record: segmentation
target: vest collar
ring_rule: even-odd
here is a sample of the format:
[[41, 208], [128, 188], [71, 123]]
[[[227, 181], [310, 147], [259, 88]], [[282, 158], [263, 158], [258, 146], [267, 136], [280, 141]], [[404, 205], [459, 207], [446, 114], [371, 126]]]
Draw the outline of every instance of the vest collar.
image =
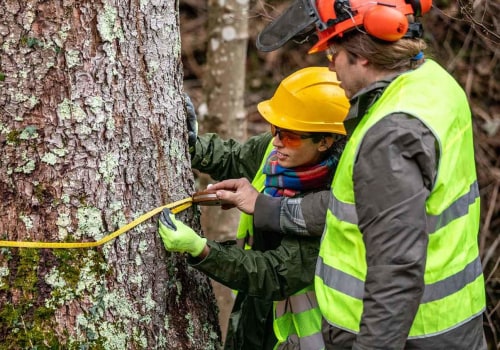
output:
[[361, 90], [352, 97], [350, 101], [351, 106], [347, 116], [344, 121], [344, 125], [347, 131], [347, 135], [351, 135], [361, 119], [366, 113], [369, 108], [378, 100], [385, 90], [401, 73], [392, 74], [384, 78], [369, 85]]

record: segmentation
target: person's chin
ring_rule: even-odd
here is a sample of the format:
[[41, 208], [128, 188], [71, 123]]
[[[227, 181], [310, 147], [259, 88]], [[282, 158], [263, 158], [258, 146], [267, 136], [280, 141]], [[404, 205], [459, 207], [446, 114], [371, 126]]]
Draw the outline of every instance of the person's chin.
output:
[[280, 166], [284, 168], [290, 168], [294, 167], [293, 163], [287, 158], [286, 159], [280, 160], [278, 160], [279, 167]]

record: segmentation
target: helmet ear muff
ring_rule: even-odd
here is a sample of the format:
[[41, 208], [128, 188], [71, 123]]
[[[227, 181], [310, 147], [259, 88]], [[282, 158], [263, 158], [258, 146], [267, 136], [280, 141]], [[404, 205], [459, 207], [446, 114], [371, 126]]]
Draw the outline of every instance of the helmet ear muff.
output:
[[363, 21], [363, 25], [367, 33], [372, 36], [379, 39], [392, 42], [401, 39], [407, 32], [409, 24], [405, 15], [395, 8], [385, 5], [379, 4], [369, 9], [364, 15]]

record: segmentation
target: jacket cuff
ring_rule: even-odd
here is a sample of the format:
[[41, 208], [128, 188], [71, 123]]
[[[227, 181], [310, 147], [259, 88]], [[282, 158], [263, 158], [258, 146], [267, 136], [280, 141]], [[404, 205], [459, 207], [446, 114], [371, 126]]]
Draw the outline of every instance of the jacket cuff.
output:
[[255, 231], [269, 232], [281, 234], [280, 221], [281, 202], [282, 198], [280, 197], [273, 197], [262, 194], [259, 194], [256, 201], [255, 206], [253, 217], [254, 222], [253, 222]]
[[[197, 257], [195, 257], [188, 255], [187, 261], [189, 265], [198, 269], [204, 272], [209, 272], [205, 269], [211, 270], [210, 269], [213, 264], [217, 265], [219, 263], [218, 256], [222, 248], [222, 244], [211, 240], [207, 240], [206, 243], [209, 247], [209, 252], [206, 257], [201, 259]], [[224, 242], [224, 245], [231, 245], [236, 244], [236, 241], [232, 240], [230, 241]]]

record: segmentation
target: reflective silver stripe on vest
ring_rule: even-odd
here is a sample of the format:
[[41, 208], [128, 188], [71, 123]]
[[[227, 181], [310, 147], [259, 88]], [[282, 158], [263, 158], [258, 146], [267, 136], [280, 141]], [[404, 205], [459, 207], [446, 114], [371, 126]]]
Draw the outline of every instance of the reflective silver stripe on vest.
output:
[[315, 274], [323, 279], [324, 284], [331, 288], [341, 292], [357, 299], [362, 299], [364, 294], [364, 281], [357, 278], [325, 264], [322, 257], [319, 255]]
[[471, 283], [479, 277], [482, 273], [482, 268], [480, 258], [478, 257], [471, 262], [461, 271], [440, 281], [430, 284], [425, 285], [424, 293], [422, 298], [421, 303], [426, 303], [441, 299], [458, 291], [464, 288], [467, 284]]
[[477, 180], [470, 186], [469, 192], [463, 195], [454, 202], [438, 216], [430, 215], [427, 216], [427, 229], [426, 227], [428, 233], [433, 233], [445, 226], [452, 221], [457, 218], [464, 216], [468, 213], [468, 209], [470, 205], [474, 203], [479, 196], [479, 190]]
[[339, 201], [333, 194], [330, 190], [329, 209], [339, 220], [350, 223], [356, 225], [358, 224], [358, 219], [356, 209], [354, 204], [350, 204]]
[[317, 350], [321, 350], [325, 349], [325, 346], [322, 334], [323, 333], [319, 332], [309, 336], [299, 339], [297, 335], [290, 335], [287, 340], [279, 345], [277, 349], [282, 350], [296, 349]]
[[[478, 184], [476, 180], [470, 187], [469, 191], [456, 200], [446, 209], [440, 215], [427, 215], [427, 224], [426, 229], [429, 234], [436, 232], [440, 228], [445, 226], [452, 221], [467, 214], [470, 206], [479, 196]], [[358, 219], [355, 205], [346, 203], [340, 201], [331, 193], [329, 204], [329, 209], [339, 220], [353, 224], [358, 226]]]
[[[309, 291], [306, 293], [293, 295], [282, 301], [276, 302], [275, 317], [277, 319], [287, 313], [292, 313], [296, 314], [314, 309], [319, 307], [317, 301], [315, 291]], [[298, 335], [294, 334], [289, 335], [285, 341], [277, 347], [279, 349], [284, 349], [295, 348], [315, 350], [320, 350], [325, 348], [323, 337], [320, 329], [316, 333], [303, 337], [299, 337]]]
[[318, 350], [325, 349], [325, 346], [323, 336], [321, 332], [320, 330], [320, 332], [312, 334], [312, 335], [301, 338], [300, 339], [300, 347], [301, 349], [314, 350]]
[[280, 301], [276, 303], [276, 313], [275, 311], [276, 318], [280, 317], [288, 312], [295, 313], [295, 314], [310, 310], [318, 307], [315, 291], [308, 291], [307, 293], [301, 294], [293, 295], [284, 300]]
[[[445, 297], [461, 290], [468, 284], [477, 279], [482, 273], [480, 258], [477, 257], [462, 270], [453, 275], [435, 283], [425, 285], [421, 303], [426, 303], [441, 299]], [[319, 257], [316, 271], [316, 275], [321, 277], [326, 285], [331, 288], [357, 299], [362, 300], [364, 293], [364, 283], [363, 281], [334, 268], [323, 263], [323, 259]]]

